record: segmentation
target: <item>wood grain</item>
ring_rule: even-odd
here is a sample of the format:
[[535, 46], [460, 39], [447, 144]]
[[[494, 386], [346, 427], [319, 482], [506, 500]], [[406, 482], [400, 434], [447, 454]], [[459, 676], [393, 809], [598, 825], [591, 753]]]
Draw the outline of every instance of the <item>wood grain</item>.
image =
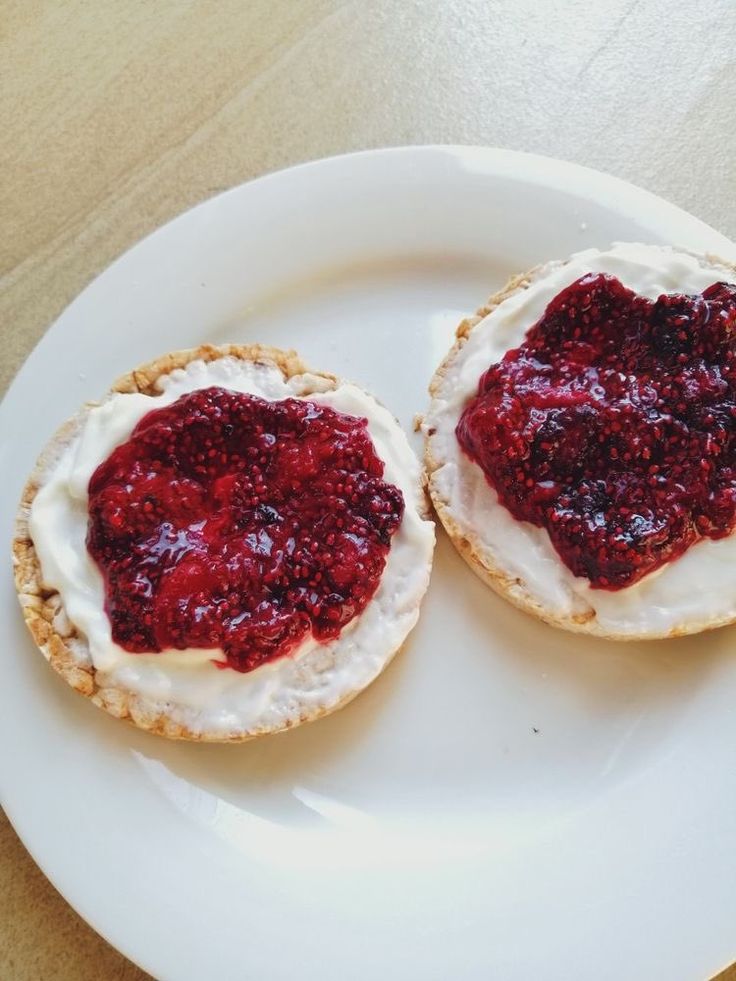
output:
[[[617, 0], [595, 5], [576, 0], [413, 0], [216, 0], [0, 0], [0, 213], [4, 233], [0, 242], [0, 390], [4, 389], [42, 332], [89, 281], [135, 241], [184, 209], [235, 183], [298, 161], [364, 147], [430, 142], [484, 143], [545, 153], [608, 170], [673, 200], [736, 237], [736, 157], [732, 124], [736, 93], [736, 5], [727, 0], [695, 5], [656, 0]], [[0, 823], [0, 977], [12, 979], [140, 979], [145, 977], [86, 927], [43, 878], [3, 819]]]

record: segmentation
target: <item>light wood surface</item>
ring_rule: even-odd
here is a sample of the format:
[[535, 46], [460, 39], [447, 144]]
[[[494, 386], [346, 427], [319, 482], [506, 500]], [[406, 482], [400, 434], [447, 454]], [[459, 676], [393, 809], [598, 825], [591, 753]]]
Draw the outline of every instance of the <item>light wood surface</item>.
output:
[[[609, 0], [597, 3], [568, 0], [211, 0], [0, 0], [0, 215], [4, 232], [0, 244], [1, 392], [45, 329], [82, 288], [128, 246], [183, 209], [249, 177], [308, 159], [365, 147], [430, 142], [479, 143], [541, 152], [613, 172], [670, 199], [736, 238], [736, 44], [736, 4], [729, 0], [696, 3], [685, 0]], [[94, 934], [50, 887], [3, 818], [0, 835], [0, 977], [11, 981], [121, 979], [132, 981], [147, 977]]]

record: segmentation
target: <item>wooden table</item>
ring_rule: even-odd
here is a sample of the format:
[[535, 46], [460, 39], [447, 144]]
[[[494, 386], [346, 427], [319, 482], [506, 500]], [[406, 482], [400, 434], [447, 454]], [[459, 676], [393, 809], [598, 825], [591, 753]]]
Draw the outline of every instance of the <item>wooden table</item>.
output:
[[[540, 152], [604, 169], [664, 195], [736, 239], [736, 46], [736, 4], [729, 0], [697, 4], [664, 0], [610, 0], [599, 3], [568, 0], [217, 0], [4, 0], [0, 5], [0, 164], [1, 386], [3, 390], [45, 328], [89, 281], [127, 247], [175, 214], [233, 184], [299, 161], [365, 147], [437, 141], [488, 144]], [[54, 892], [3, 819], [0, 830], [0, 977], [14, 981], [139, 979], [147, 977], [104, 943]]]

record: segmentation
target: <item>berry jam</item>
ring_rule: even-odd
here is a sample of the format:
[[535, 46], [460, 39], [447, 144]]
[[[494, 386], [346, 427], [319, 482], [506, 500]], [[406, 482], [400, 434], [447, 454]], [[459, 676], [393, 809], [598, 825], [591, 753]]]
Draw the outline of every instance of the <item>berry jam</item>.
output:
[[463, 449], [480, 467], [513, 517], [545, 528], [563, 561], [575, 575], [588, 578], [593, 587], [613, 590], [628, 586], [677, 557], [701, 537], [719, 538], [730, 534], [736, 521], [736, 285], [717, 283], [697, 295], [664, 294], [654, 302], [631, 291], [613, 276], [589, 273], [552, 299], [541, 319], [528, 331], [523, 346], [509, 351], [480, 378], [478, 392], [463, 412], [455, 433]]
[[222, 648], [229, 667], [244, 673], [293, 650], [311, 632], [318, 641], [331, 640], [364, 609], [377, 588], [393, 535], [401, 521], [405, 504], [400, 490], [382, 480], [384, 466], [375, 451], [364, 420], [299, 398], [274, 402], [214, 387], [184, 395], [170, 406], [148, 412], [131, 434], [94, 473], [89, 484], [88, 550], [102, 571], [113, 639], [129, 652], [157, 652], [170, 648]]

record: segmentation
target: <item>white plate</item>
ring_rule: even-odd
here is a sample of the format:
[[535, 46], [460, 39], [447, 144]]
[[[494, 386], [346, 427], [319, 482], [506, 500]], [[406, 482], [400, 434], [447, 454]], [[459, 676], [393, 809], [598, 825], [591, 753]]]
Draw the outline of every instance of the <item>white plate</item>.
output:
[[[9, 563], [2, 564], [3, 681], [0, 690], [3, 803], [34, 858], [62, 893], [97, 930], [148, 971], [167, 979], [441, 979], [702, 978], [736, 957], [736, 665], [733, 629], [675, 642], [621, 646], [560, 633], [524, 616], [484, 589], [440, 534], [435, 571], [420, 623], [404, 653], [366, 693], [341, 713], [291, 733], [236, 748], [172, 744], [121, 725], [78, 697], [49, 671], [26, 634], [11, 585]], [[734, 255], [724, 237], [671, 205], [610, 177], [543, 158], [487, 149], [412, 148], [352, 155], [303, 166], [233, 189], [178, 218], [124, 255], [71, 305], [30, 356], [2, 406], [2, 515], [6, 533], [26, 473], [51, 430], [85, 398], [99, 396], [123, 370], [164, 351], [211, 341], [259, 341], [297, 347], [309, 363], [361, 382], [394, 410], [407, 429], [426, 403], [426, 385], [460, 315], [474, 309], [509, 273], [580, 248], [621, 239], [677, 243]]]

